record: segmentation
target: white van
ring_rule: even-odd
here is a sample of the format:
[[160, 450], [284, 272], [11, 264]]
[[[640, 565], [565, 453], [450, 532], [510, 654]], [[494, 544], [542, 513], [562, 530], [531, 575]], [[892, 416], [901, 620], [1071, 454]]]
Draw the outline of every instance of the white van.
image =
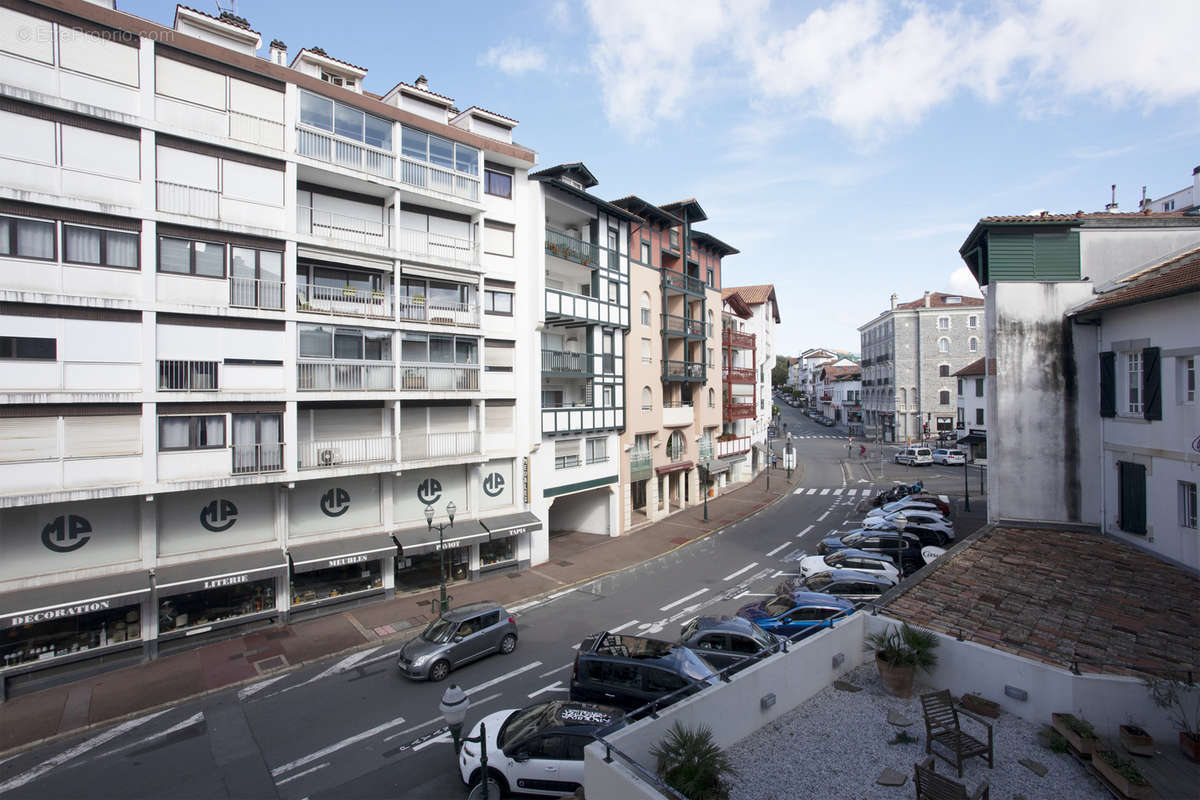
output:
[[895, 455], [895, 463], [917, 466], [924, 465], [930, 465], [933, 463], [932, 452], [929, 448], [923, 447], [909, 447], [901, 450]]

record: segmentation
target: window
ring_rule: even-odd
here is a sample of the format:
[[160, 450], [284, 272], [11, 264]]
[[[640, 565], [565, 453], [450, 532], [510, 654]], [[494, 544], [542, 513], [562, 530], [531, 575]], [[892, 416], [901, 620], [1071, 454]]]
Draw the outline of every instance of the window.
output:
[[214, 278], [225, 278], [225, 244], [176, 238], [159, 236], [158, 272]]
[[651, 263], [651, 246], [649, 241], [642, 240], [640, 244], [640, 257], [643, 264], [650, 265]]
[[614, 387], [610, 385], [606, 385], [602, 387], [602, 406], [606, 408], [610, 408], [614, 406]]
[[984, 378], [977, 378], [975, 381], [975, 397], [984, 397]]
[[948, 405], [950, 402], [951, 392], [943, 390], [939, 392], [939, 405]]
[[1197, 484], [1193, 482], [1178, 481], [1179, 512], [1179, 525], [1184, 528], [1197, 529], [1198, 525], [1197, 518]]
[[65, 262], [136, 269], [139, 265], [139, 235], [135, 233], [63, 224], [63, 250]]
[[707, 365], [711, 368], [715, 366], [714, 348], [707, 348], [708, 358]]
[[56, 256], [55, 247], [56, 223], [52, 221], [24, 219], [13, 217], [0, 217], [0, 255], [43, 260], [54, 260]]
[[46, 338], [0, 336], [0, 359], [43, 360], [53, 361], [57, 360], [56, 349], [56, 338]]
[[325, 325], [300, 325], [298, 329], [298, 342], [299, 356], [303, 358], [335, 358], [341, 360], [362, 360], [391, 361], [391, 334], [386, 331], [381, 331], [336, 327]]
[[973, 353], [978, 351], [978, 339], [975, 337], [971, 337], [968, 342], [968, 347], [969, 351]]
[[165, 416], [159, 418], [159, 451], [207, 449], [225, 448], [225, 429], [226, 419], [224, 415], [205, 415], [203, 416]]
[[579, 456], [580, 442], [579, 438], [569, 440], [555, 440], [555, 469], [564, 469], [576, 467], [580, 464]]
[[512, 176], [508, 174], [490, 169], [485, 168], [484, 173], [484, 193], [496, 196], [511, 199], [512, 195]]
[[607, 441], [605, 437], [587, 438], [585, 447], [587, 463], [592, 464], [604, 462], [608, 460], [606, 448]]
[[515, 343], [511, 341], [506, 341], [487, 339], [485, 343], [484, 352], [484, 371], [491, 372], [512, 372], [515, 364]]
[[715, 392], [713, 388], [708, 388], [708, 408], [715, 408]]
[[649, 386], [644, 386], [642, 392], [642, 411], [647, 412], [651, 411], [653, 407], [652, 400], [652, 391]]
[[651, 340], [648, 338], [641, 338], [641, 357], [642, 363], [652, 363], [651, 348]]
[[944, 354], [950, 352], [950, 340], [946, 337], [942, 337], [938, 339], [937, 346], [938, 352]]
[[680, 232], [676, 227], [669, 230], [669, 245], [670, 249], [678, 251], [679, 247]]
[[[300, 95], [300, 122], [383, 150], [392, 150], [392, 122], [302, 89]], [[347, 86], [353, 86], [354, 81], [345, 81]]]
[[978, 327], [978, 319], [976, 315], [972, 315], [968, 317], [968, 328], [974, 329]]
[[679, 430], [673, 431], [669, 438], [667, 448], [667, 454], [670, 461], [680, 461], [686, 452], [686, 440], [684, 436]]
[[1146, 492], [1145, 477], [1146, 469], [1144, 465], [1130, 462], [1118, 462], [1118, 527], [1122, 530], [1133, 534], [1146, 535]]
[[1186, 404], [1194, 404], [1196, 399], [1196, 356], [1180, 357], [1176, 360], [1179, 365], [1178, 370], [1179, 402]]
[[283, 253], [278, 251], [260, 250], [246, 247], [234, 246], [230, 250], [230, 283], [231, 305], [242, 307], [252, 307], [283, 310], [283, 278], [282, 269]]
[[651, 323], [651, 312], [650, 297], [647, 292], [643, 292], [641, 296], [641, 321], [643, 325], [649, 326]]
[[1127, 410], [1129, 414], [1141, 414], [1143, 410], [1141, 393], [1142, 387], [1142, 356], [1140, 351], [1132, 351], [1126, 354], [1126, 377], [1127, 399]]
[[414, 129], [402, 125], [402, 137], [401, 150], [404, 157], [473, 176], [478, 174], [479, 164], [479, 150]]
[[957, 381], [957, 395], [961, 397], [964, 393], [964, 381], [961, 377]]
[[939, 367], [939, 377], [948, 377], [950, 374], [950, 364], [940, 364]]
[[708, 288], [715, 288], [715, 274], [712, 268], [707, 268], [706, 281]]
[[608, 287], [608, 300], [612, 303], [619, 303], [619, 284], [614, 281], [608, 281], [607, 285]]
[[484, 295], [484, 310], [486, 314], [512, 316], [513, 293], [495, 290], [485, 290]]
[[939, 330], [949, 330], [950, 326], [950, 318], [946, 316], [938, 317], [937, 326]]
[[984, 408], [976, 408], [976, 416], [975, 423], [978, 425], [985, 425], [984, 412]]
[[484, 253], [509, 257], [513, 257], [515, 250], [515, 229], [511, 226], [491, 221], [485, 219], [484, 228]]

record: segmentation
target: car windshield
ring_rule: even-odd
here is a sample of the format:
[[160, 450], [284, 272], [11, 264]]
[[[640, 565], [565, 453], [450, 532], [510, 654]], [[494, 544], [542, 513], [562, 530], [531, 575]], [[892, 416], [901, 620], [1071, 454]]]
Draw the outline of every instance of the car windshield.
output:
[[841, 540], [842, 544], [853, 546], [858, 544], [864, 538], [864, 534], [860, 533], [855, 533], [844, 536]]
[[796, 605], [790, 598], [785, 595], [781, 595], [765, 603], [764, 608], [769, 616], [775, 617], [785, 613]]
[[711, 667], [691, 650], [684, 649], [679, 652], [680, 658], [680, 665], [683, 673], [689, 678], [696, 681], [703, 681], [714, 674]]
[[513, 743], [542, 728], [550, 721], [553, 715], [553, 704], [538, 704], [515, 712], [507, 718], [502, 725], [497, 738], [497, 744], [502, 749]]
[[694, 618], [684, 626], [681, 631], [681, 641], [687, 641], [697, 632], [699, 625], [699, 618]]
[[832, 577], [830, 573], [818, 573], [807, 580], [807, 588], [816, 592], [820, 592], [832, 582]]
[[421, 635], [421, 638], [432, 643], [443, 643], [448, 642], [457, 624], [444, 618], [439, 618], [428, 625]]
[[761, 645], [765, 647], [774, 644], [774, 639], [755, 623], [751, 622], [750, 625], [752, 632], [752, 638]]

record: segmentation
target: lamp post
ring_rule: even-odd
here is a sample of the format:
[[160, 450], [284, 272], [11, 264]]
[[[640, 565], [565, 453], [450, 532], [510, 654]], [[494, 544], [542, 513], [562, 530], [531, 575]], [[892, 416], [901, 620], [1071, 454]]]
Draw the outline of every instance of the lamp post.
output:
[[970, 510], [969, 483], [969, 466], [964, 453], [964, 474], [965, 510], [969, 512]]
[[709, 491], [710, 471], [709, 467], [707, 463], [701, 463], [699, 466], [699, 475], [702, 482], [701, 489], [703, 500], [703, 521], [708, 523], [709, 519], [707, 504], [707, 500]]
[[461, 734], [466, 715], [470, 707], [469, 697], [457, 684], [451, 684], [444, 693], [438, 708], [453, 738], [454, 752], [456, 761], [464, 743], [476, 743], [480, 745], [480, 783], [472, 791], [470, 796], [473, 798], [477, 796], [485, 800], [489, 799], [489, 781], [487, 768], [486, 729], [484, 724], [480, 723], [480, 735], [476, 737], [463, 737]]
[[787, 479], [790, 484], [791, 473], [793, 462], [793, 450], [792, 435], [789, 431], [787, 435], [787, 440], [785, 446], [785, 464], [787, 471]]
[[438, 613], [444, 613], [448, 608], [449, 599], [446, 590], [446, 570], [444, 544], [444, 530], [448, 527], [453, 527], [456, 510], [456, 504], [452, 501], [446, 505], [446, 510], [449, 520], [448, 524], [433, 525], [434, 510], [432, 505], [427, 505], [424, 512], [427, 523], [427, 529], [431, 531], [435, 528], [439, 531], [439, 557], [441, 572], [440, 597]]
[[897, 568], [900, 575], [904, 574], [902, 555], [903, 536], [907, 523], [907, 516], [901, 511], [896, 513], [892, 520], [897, 529], [896, 562]]

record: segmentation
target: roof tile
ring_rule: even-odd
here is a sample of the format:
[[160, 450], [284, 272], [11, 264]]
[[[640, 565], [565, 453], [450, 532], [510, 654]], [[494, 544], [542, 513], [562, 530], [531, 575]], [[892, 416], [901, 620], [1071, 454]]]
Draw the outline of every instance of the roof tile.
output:
[[1076, 309], [1071, 313], [1076, 314], [1135, 304], [1184, 293], [1200, 291], [1200, 247], [1119, 280], [1114, 287], [1103, 292], [1090, 302]]

